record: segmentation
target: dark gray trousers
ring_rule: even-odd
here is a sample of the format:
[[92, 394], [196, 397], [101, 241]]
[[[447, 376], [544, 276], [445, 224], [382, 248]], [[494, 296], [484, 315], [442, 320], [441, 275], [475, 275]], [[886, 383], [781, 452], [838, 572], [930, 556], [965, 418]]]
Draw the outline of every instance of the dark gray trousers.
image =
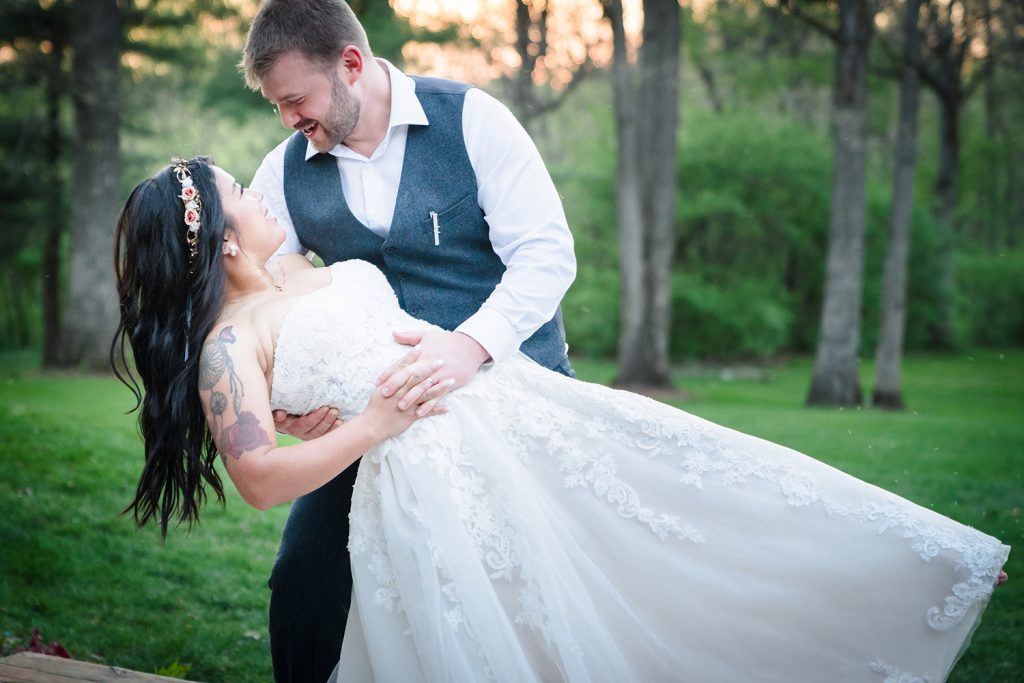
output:
[[322, 683], [327, 680], [338, 661], [351, 598], [352, 581], [349, 554], [347, 548], [351, 499], [358, 466], [358, 460], [332, 481], [317, 490], [295, 500], [286, 523], [277, 557], [269, 582], [271, 593], [269, 619], [271, 652], [275, 680], [279, 683]]

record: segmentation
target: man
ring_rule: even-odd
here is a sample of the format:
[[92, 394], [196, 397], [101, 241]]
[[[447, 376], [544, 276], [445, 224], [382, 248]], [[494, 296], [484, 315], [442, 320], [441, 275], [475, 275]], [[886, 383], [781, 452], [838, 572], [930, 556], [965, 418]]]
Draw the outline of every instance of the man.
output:
[[[265, 0], [247, 36], [242, 64], [248, 84], [276, 106], [284, 126], [297, 132], [266, 156], [253, 181], [288, 234], [282, 252], [315, 251], [327, 264], [357, 257], [381, 267], [406, 311], [448, 331], [395, 330], [396, 341], [417, 347], [411, 354], [438, 362], [435, 381], [453, 380], [450, 390], [465, 385], [484, 364], [501, 362], [520, 350], [549, 368], [571, 375], [557, 306], [576, 273], [572, 241], [557, 192], [531, 140], [506, 107], [481, 91], [453, 81], [406, 76], [385, 60], [374, 59], [361, 25], [343, 0]], [[351, 592], [347, 520], [356, 468], [351, 468], [332, 483], [294, 502], [271, 579], [270, 635], [275, 676], [278, 681], [326, 681], [338, 659]], [[336, 413], [325, 407], [308, 417], [279, 416], [278, 430], [315, 437], [331, 427]], [[408, 378], [401, 365], [382, 372], [381, 391], [390, 395]]]

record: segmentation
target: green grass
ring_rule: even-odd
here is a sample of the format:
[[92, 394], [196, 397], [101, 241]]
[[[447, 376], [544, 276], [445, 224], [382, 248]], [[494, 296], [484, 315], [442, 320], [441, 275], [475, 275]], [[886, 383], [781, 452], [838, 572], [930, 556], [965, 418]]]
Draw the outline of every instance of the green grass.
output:
[[188, 535], [180, 528], [162, 544], [155, 528], [137, 532], [129, 518], [118, 514], [131, 498], [142, 460], [134, 418], [123, 413], [133, 405], [129, 392], [112, 378], [8, 374], [0, 383], [0, 632], [23, 639], [37, 626], [46, 640], [59, 640], [74, 657], [152, 672], [179, 663], [189, 667], [189, 679], [213, 681], [262, 681], [271, 679], [266, 634], [267, 580], [286, 512], [285, 507], [261, 514], [245, 505], [231, 489], [226, 509], [210, 504], [200, 525]]
[[[266, 634], [267, 580], [287, 508], [261, 513], [247, 507], [231, 489], [226, 509], [210, 505], [196, 530], [172, 532], [163, 545], [154, 529], [137, 532], [129, 519], [118, 514], [131, 497], [142, 457], [133, 417], [122, 414], [132, 405], [128, 392], [112, 378], [37, 374], [33, 354], [0, 355], [0, 633], [24, 639], [38, 626], [46, 640], [59, 639], [74, 657], [152, 672], [181, 663], [193, 680], [259, 682], [271, 679]], [[1018, 550], [1024, 546], [1024, 350], [952, 356], [914, 356], [905, 363], [906, 412], [806, 409], [801, 406], [811, 367], [805, 359], [769, 368], [761, 378], [725, 380], [720, 373], [689, 371], [678, 378], [690, 397], [676, 403], [694, 414], [792, 447], [991, 534], [1016, 547], [1008, 565], [1011, 583], [997, 591], [971, 646], [950, 679], [953, 683], [1024, 682], [1024, 555]], [[577, 361], [580, 377], [605, 382], [615, 374], [610, 363]], [[871, 368], [865, 364], [863, 380], [870, 387]]]

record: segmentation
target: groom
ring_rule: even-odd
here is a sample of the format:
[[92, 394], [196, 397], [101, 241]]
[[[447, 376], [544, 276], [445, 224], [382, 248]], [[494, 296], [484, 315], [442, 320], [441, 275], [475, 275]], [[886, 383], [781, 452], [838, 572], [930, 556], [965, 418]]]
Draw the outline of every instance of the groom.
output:
[[[546, 367], [571, 375], [557, 306], [576, 273], [572, 242], [558, 194], [533, 143], [506, 107], [481, 91], [456, 81], [406, 76], [387, 61], [373, 57], [363, 28], [343, 0], [265, 0], [248, 34], [242, 62], [247, 83], [275, 105], [285, 127], [297, 131], [266, 156], [253, 181], [288, 235], [280, 253], [314, 250], [327, 264], [357, 257], [381, 268], [405, 310], [447, 331], [395, 330], [398, 342], [420, 346], [420, 357], [444, 362], [433, 376], [457, 389], [489, 362], [500, 363], [520, 350]], [[351, 592], [351, 575], [347, 550], [348, 516], [356, 468], [350, 468], [331, 483], [293, 503], [271, 579], [270, 634], [276, 681], [325, 681], [338, 661]], [[287, 416], [278, 422], [279, 430], [314, 437], [329, 428], [335, 414], [324, 409], [305, 417]], [[382, 392], [392, 393], [405, 382], [404, 369], [382, 369]]]

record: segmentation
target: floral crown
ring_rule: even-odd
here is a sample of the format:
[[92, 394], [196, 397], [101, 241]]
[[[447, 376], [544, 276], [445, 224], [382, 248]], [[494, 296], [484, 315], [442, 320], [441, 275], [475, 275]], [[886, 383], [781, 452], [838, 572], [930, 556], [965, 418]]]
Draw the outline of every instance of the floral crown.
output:
[[189, 251], [189, 266], [193, 266], [198, 250], [198, 235], [201, 224], [200, 220], [202, 205], [198, 190], [194, 185], [191, 173], [187, 165], [187, 161], [182, 159], [173, 160], [175, 174], [182, 187], [180, 197], [184, 205], [184, 222], [188, 228], [186, 235]]

